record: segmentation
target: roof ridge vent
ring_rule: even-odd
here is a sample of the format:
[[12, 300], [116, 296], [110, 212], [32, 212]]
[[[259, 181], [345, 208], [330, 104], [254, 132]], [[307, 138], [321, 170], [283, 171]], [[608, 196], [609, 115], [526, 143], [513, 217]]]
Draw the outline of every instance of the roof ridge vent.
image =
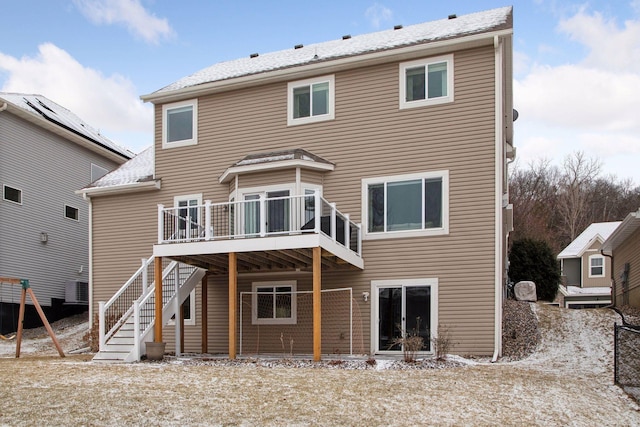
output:
[[345, 35], [343, 35], [342, 38], [342, 40], [346, 40], [351, 39], [351, 35], [349, 34]]
[[251, 55], [250, 53], [250, 58], [255, 58], [259, 56], [259, 53], [252, 53]]
[[305, 46], [302, 44], [296, 44], [294, 47], [294, 49], [299, 49]]
[[449, 20], [453, 19], [456, 19], [457, 17], [457, 15], [455, 14], [450, 14], [449, 16], [448, 14], [448, 18]]
[[402, 25], [398, 24], [400, 25], [396, 25], [392, 28], [395, 30], [398, 30], [403, 28], [403, 25]]

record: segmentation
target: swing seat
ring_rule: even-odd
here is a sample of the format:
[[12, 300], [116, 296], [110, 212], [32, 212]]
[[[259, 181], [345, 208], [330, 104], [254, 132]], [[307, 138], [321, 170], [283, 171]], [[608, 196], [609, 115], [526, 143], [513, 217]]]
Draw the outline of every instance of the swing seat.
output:
[[0, 334], [0, 339], [8, 341], [8, 340], [12, 340], [15, 339], [16, 335], [17, 334], [13, 334], [9, 336], [7, 336]]

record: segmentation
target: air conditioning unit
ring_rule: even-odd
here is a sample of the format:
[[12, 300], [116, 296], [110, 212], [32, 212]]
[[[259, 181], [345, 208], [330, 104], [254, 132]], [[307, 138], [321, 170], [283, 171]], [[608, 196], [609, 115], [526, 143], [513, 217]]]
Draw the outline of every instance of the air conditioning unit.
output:
[[88, 286], [88, 282], [76, 281], [67, 281], [65, 289], [65, 303], [68, 304], [84, 305], [88, 305], [89, 295]]

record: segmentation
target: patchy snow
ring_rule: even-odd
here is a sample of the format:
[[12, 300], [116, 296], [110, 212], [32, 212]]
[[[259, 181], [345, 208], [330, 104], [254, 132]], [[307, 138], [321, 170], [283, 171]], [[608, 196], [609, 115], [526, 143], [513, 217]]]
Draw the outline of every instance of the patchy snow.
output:
[[463, 15], [453, 19], [444, 19], [405, 27], [398, 30], [390, 30], [355, 36], [349, 38], [308, 45], [295, 49], [291, 49], [268, 53], [215, 64], [177, 81], [155, 92], [155, 94], [177, 90], [202, 84], [318, 62], [386, 50], [416, 44], [480, 33], [500, 28], [509, 23], [512, 7], [504, 7], [486, 11]]
[[92, 183], [87, 189], [94, 188], [99, 188], [114, 187], [132, 184], [149, 180], [153, 178], [154, 170], [154, 151], [153, 147], [149, 147], [130, 160], [125, 163], [118, 168]]
[[585, 295], [610, 295], [611, 291], [611, 287], [592, 287], [584, 288], [573, 286], [566, 286], [566, 296]]
[[568, 258], [581, 257], [585, 250], [589, 248], [593, 242], [597, 239], [602, 243], [612, 234], [621, 223], [621, 221], [612, 222], [592, 223], [565, 248], [558, 255], [557, 259]]
[[[350, 369], [351, 360], [320, 366], [309, 361], [258, 360], [230, 361], [222, 359], [203, 360], [186, 357], [168, 358], [164, 361], [132, 364], [107, 364], [88, 361], [91, 355], [62, 358], [48, 357], [0, 358], [3, 385], [0, 389], [0, 425], [33, 425], [44, 420], [53, 425], [308, 425], [492, 425], [597, 426], [640, 425], [640, 407], [612, 382], [613, 324], [619, 317], [608, 309], [571, 310], [544, 305], [533, 305], [541, 331], [541, 343], [534, 354], [520, 361], [495, 363], [451, 357], [458, 367], [435, 369], [396, 369], [402, 362], [383, 358], [363, 369]], [[27, 340], [23, 348], [31, 348], [33, 343]]]

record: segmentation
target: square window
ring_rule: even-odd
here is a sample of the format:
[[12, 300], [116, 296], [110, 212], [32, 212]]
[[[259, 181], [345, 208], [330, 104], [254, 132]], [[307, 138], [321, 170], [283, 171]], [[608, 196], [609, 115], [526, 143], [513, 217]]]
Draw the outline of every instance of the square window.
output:
[[365, 236], [371, 238], [397, 237], [448, 233], [448, 171], [430, 173], [406, 175], [378, 178], [363, 179], [363, 217], [367, 219], [367, 226], [365, 230]]
[[5, 185], [3, 187], [3, 198], [4, 200], [20, 204], [22, 204], [22, 191], [18, 189]]
[[190, 100], [181, 102], [163, 105], [163, 148], [170, 148], [197, 144], [197, 100]]
[[400, 108], [402, 109], [437, 104], [451, 102], [453, 101], [453, 55], [447, 55], [441, 57], [419, 60], [400, 64]]
[[296, 281], [285, 281], [283, 282], [258, 282], [253, 284], [252, 289], [252, 324], [296, 324], [297, 320], [296, 299]]
[[288, 125], [296, 125], [334, 119], [334, 75], [288, 83]]
[[79, 209], [68, 205], [65, 205], [65, 218], [66, 218], [78, 221], [79, 217]]

